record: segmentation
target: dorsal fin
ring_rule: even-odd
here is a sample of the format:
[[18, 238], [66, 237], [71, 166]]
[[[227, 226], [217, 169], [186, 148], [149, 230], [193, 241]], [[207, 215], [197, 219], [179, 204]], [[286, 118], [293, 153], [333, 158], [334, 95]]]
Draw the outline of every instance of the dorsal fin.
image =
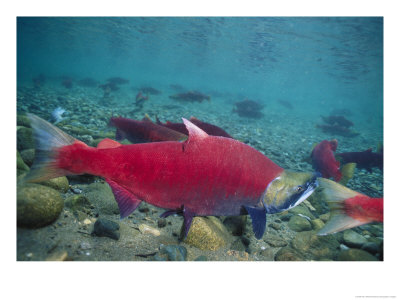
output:
[[97, 146], [98, 149], [115, 148], [121, 146], [121, 144], [119, 142], [112, 140], [108, 138], [106, 138], [102, 140]]
[[208, 134], [197, 126], [188, 120], [184, 118], [182, 118], [183, 121], [189, 133], [189, 139], [202, 139], [208, 137]]

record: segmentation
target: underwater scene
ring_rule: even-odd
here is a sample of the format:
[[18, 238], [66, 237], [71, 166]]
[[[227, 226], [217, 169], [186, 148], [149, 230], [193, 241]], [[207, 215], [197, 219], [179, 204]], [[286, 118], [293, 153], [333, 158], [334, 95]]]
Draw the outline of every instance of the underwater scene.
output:
[[17, 247], [16, 260], [21, 261], [383, 261], [383, 17], [17, 17]]

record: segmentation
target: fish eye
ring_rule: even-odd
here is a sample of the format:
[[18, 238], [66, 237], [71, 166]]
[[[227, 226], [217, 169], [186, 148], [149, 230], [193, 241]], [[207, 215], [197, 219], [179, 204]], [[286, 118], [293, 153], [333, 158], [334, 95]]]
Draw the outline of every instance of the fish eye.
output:
[[296, 192], [302, 192], [304, 190], [303, 186], [300, 185], [296, 187]]

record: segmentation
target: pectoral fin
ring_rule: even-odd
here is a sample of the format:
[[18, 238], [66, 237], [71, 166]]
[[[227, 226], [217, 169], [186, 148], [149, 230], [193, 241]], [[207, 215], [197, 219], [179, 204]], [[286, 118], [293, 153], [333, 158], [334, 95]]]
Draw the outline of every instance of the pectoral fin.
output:
[[107, 179], [106, 181], [110, 186], [119, 207], [121, 219], [126, 217], [132, 213], [139, 205], [142, 201], [136, 197], [138, 196], [136, 196], [126, 189], [115, 182], [111, 180]]
[[257, 239], [261, 239], [265, 231], [266, 225], [266, 212], [264, 207], [256, 207], [244, 206], [248, 213], [251, 217], [252, 221], [253, 231]]

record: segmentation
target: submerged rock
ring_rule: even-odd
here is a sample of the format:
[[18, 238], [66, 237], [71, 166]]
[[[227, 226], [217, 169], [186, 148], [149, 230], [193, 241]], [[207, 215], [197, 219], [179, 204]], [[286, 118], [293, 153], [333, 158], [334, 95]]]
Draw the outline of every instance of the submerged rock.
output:
[[289, 247], [283, 247], [285, 248], [281, 248], [275, 255], [275, 260], [278, 261], [300, 261], [304, 260], [300, 253], [299, 253], [295, 250]]
[[21, 153], [20, 153], [23, 160], [29, 167], [31, 167], [33, 163], [35, 155], [35, 149], [24, 149], [26, 150], [22, 150]]
[[338, 260], [343, 261], [377, 261], [378, 259], [374, 256], [367, 252], [363, 250], [357, 249], [350, 249], [343, 251], [339, 254], [338, 259]]
[[119, 228], [120, 228], [119, 224], [115, 222], [102, 218], [98, 218], [95, 223], [92, 234], [96, 235], [100, 237], [107, 237], [111, 238], [115, 240], [119, 240], [120, 236]]
[[345, 230], [343, 236], [344, 242], [347, 246], [357, 248], [361, 248], [363, 244], [367, 243], [367, 239], [360, 234], [352, 230]]
[[26, 165], [21, 156], [18, 150], [17, 152], [17, 170], [18, 170], [22, 171], [19, 173], [21, 173], [29, 171], [30, 168]]
[[23, 126], [29, 128], [31, 127], [30, 120], [27, 116], [23, 115], [17, 115], [17, 125], [19, 126]]
[[79, 210], [83, 211], [90, 208], [91, 204], [90, 202], [85, 196], [81, 195], [75, 195], [68, 197], [65, 201], [65, 206], [69, 208], [73, 211], [75, 211]]
[[140, 224], [139, 227], [139, 231], [143, 234], [150, 234], [154, 236], [160, 236], [160, 234], [161, 234], [159, 230], [148, 225], [144, 224]]
[[202, 250], [216, 250], [225, 245], [229, 242], [230, 238], [229, 233], [225, 227], [219, 219], [215, 217], [194, 217], [189, 232], [185, 240], [187, 244], [194, 246]]
[[39, 183], [39, 184], [47, 186], [59, 191], [63, 193], [67, 192], [69, 188], [69, 184], [68, 179], [64, 176], [60, 177], [59, 177], [44, 181]]
[[63, 200], [58, 192], [52, 188], [37, 184], [26, 183], [17, 186], [17, 222], [18, 226], [33, 228], [41, 227], [49, 224], [56, 220], [63, 208], [64, 203]]
[[33, 132], [31, 128], [29, 128], [21, 126], [21, 127], [18, 128], [17, 133], [17, 148], [20, 152], [22, 150], [35, 148], [35, 145], [32, 133]]
[[159, 252], [154, 256], [154, 260], [159, 261], [186, 261], [187, 255], [187, 249], [183, 246], [173, 245], [169, 245], [167, 246], [162, 246]]
[[325, 225], [323, 221], [319, 219], [313, 219], [315, 220], [311, 220], [311, 225], [312, 223], [313, 230], [317, 230], [317, 231], [323, 228]]
[[331, 235], [323, 236], [318, 236], [315, 231], [308, 231], [306, 232], [301, 232], [297, 234], [291, 243], [292, 247], [297, 250], [301, 253], [308, 259], [319, 259], [317, 260], [326, 259], [332, 259], [336, 256], [338, 251], [340, 247], [340, 244], [335, 237]]
[[275, 247], [284, 247], [288, 245], [288, 243], [283, 239], [277, 236], [272, 235], [268, 235], [265, 239], [264, 237], [264, 241], [270, 245], [270, 246]]
[[304, 231], [308, 231], [312, 229], [311, 223], [305, 218], [297, 215], [291, 217], [289, 222], [288, 225], [291, 230], [298, 232]]
[[96, 182], [87, 186], [83, 193], [83, 194], [97, 209], [100, 213], [108, 215], [119, 214], [119, 210], [118, 205], [115, 199], [111, 189], [107, 183], [103, 182]]

